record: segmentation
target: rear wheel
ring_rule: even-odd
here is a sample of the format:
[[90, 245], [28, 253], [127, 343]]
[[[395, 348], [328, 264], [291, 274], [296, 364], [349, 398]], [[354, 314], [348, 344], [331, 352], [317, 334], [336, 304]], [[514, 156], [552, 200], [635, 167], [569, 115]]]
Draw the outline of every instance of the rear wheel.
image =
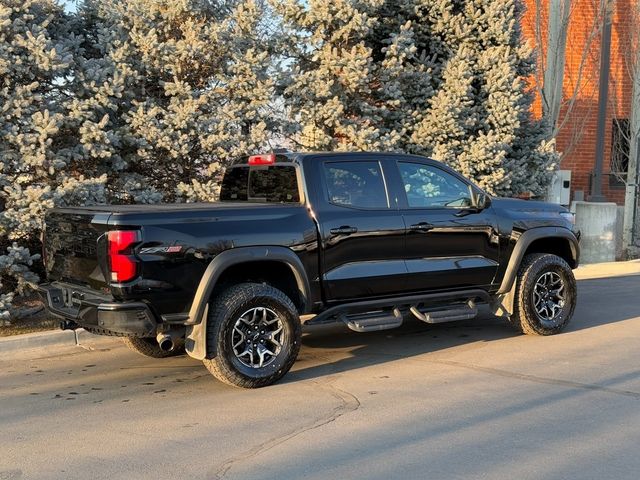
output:
[[204, 361], [205, 366], [218, 379], [227, 384], [244, 388], [256, 388], [269, 385], [277, 381], [285, 375], [294, 363], [300, 347], [301, 335], [301, 325], [295, 305], [284, 293], [268, 285], [260, 284], [246, 283], [230, 287], [211, 302], [207, 322], [207, 357]]
[[126, 346], [137, 353], [144, 356], [154, 358], [164, 358], [184, 354], [184, 346], [179, 346], [170, 351], [166, 351], [160, 348], [157, 341], [153, 338], [124, 337], [123, 341]]
[[577, 290], [575, 278], [570, 267], [564, 259], [552, 254], [530, 254], [525, 257], [518, 272], [514, 310], [510, 322], [523, 333], [531, 335], [552, 335], [561, 332], [568, 324], [572, 317], [575, 308], [577, 297]]

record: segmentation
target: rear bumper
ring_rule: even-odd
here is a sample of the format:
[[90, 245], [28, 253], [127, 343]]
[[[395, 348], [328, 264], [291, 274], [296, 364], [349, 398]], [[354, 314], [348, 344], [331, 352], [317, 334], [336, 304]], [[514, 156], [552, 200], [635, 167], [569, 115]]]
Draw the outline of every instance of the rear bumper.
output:
[[146, 303], [141, 302], [123, 303], [114, 302], [110, 298], [60, 282], [40, 285], [39, 290], [50, 312], [55, 315], [73, 323], [77, 327], [83, 327], [95, 333], [148, 337], [155, 336], [158, 322]]

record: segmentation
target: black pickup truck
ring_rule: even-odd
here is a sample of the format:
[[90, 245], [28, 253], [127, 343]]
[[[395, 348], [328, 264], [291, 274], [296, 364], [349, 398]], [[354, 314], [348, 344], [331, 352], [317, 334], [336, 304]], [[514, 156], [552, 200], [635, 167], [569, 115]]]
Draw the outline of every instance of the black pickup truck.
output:
[[226, 170], [218, 203], [103, 206], [53, 209], [45, 216], [44, 257], [48, 280], [40, 288], [51, 312], [62, 317], [61, 328], [83, 328], [96, 334], [121, 336], [132, 349], [150, 357], [163, 357], [183, 352], [202, 361], [214, 376], [229, 384], [250, 388], [268, 385], [280, 379], [292, 366], [301, 346], [301, 315], [311, 324], [341, 321], [354, 331], [364, 332], [398, 327], [409, 315], [429, 324], [473, 318], [482, 303], [522, 332], [541, 336], [559, 333], [571, 319], [576, 303], [576, 283], [572, 271], [579, 263], [578, 233], [573, 228], [572, 215], [561, 206], [541, 202], [493, 198], [445, 165], [423, 157], [389, 153], [288, 153], [248, 156]]

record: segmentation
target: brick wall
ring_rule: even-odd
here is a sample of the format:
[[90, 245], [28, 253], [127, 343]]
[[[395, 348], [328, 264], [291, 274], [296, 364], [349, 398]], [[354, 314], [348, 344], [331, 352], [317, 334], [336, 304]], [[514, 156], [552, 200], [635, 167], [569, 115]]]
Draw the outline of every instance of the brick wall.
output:
[[[557, 138], [557, 148], [563, 154], [561, 168], [572, 170], [572, 200], [577, 189], [583, 191], [586, 199], [591, 193], [590, 179], [594, 169], [597, 123], [601, 28], [600, 2], [596, 0], [573, 0], [573, 4], [568, 38], [563, 86], [563, 105], [560, 116], [560, 128]], [[632, 85], [628, 64], [631, 42], [630, 34], [634, 16], [633, 0], [616, 0], [613, 9], [610, 82], [605, 137], [605, 153], [603, 173], [603, 193], [609, 201], [624, 204], [624, 186], [615, 180], [615, 175], [609, 180], [613, 127], [613, 118], [629, 118]], [[536, 0], [525, 0], [527, 8], [522, 23], [524, 35], [534, 45], [541, 42], [536, 40]], [[543, 52], [546, 46], [546, 20], [548, 16], [548, 0], [541, 0], [541, 27]], [[533, 109], [536, 115], [541, 115], [541, 102], [538, 95]], [[532, 79], [533, 86], [540, 82], [541, 75], [537, 75], [537, 79]], [[542, 54], [538, 59], [541, 73]]]

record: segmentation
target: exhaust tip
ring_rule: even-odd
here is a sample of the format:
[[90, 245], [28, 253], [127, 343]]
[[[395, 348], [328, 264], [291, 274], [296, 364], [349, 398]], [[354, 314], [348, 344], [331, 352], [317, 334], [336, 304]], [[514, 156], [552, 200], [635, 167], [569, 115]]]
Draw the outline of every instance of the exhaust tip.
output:
[[170, 335], [162, 334], [157, 336], [157, 341], [159, 346], [162, 351], [168, 352], [173, 350], [174, 348], [174, 344], [173, 340]]

